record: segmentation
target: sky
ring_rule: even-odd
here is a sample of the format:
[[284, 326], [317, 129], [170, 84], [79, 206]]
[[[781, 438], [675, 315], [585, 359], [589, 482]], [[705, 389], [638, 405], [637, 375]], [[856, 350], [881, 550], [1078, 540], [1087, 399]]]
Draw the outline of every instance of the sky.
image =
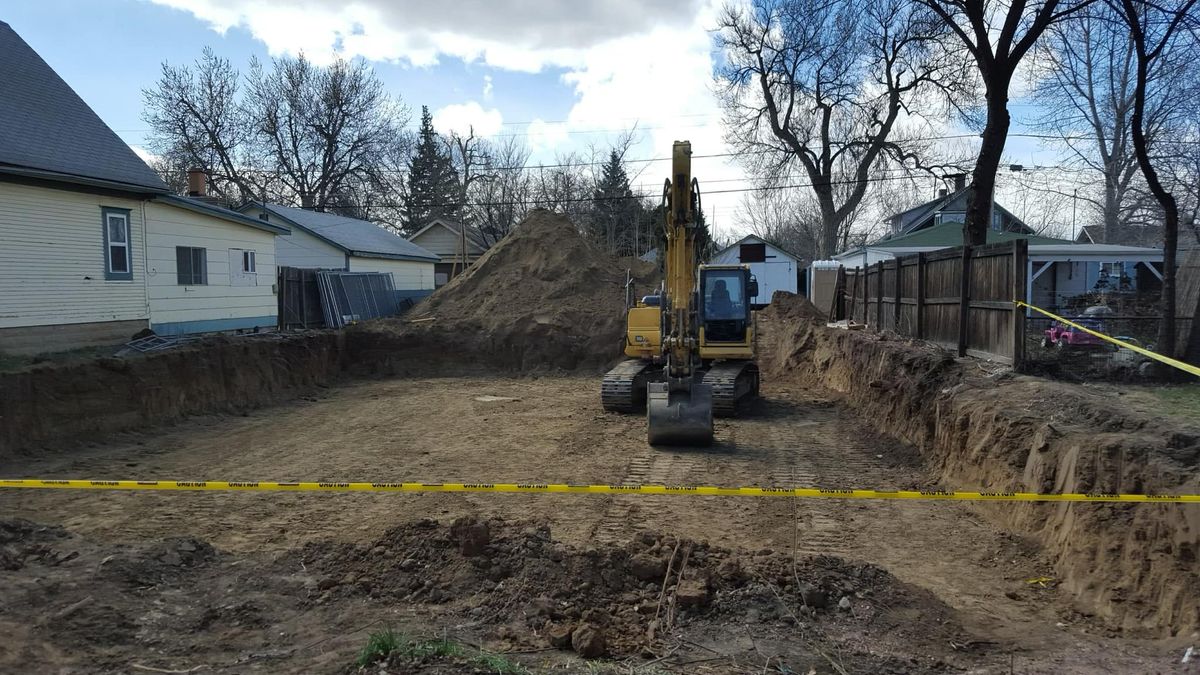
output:
[[[148, 128], [142, 120], [142, 89], [154, 85], [163, 62], [186, 64], [196, 60], [205, 46], [243, 68], [253, 55], [261, 59], [300, 52], [322, 64], [338, 56], [366, 58], [390, 91], [412, 108], [414, 128], [422, 105], [428, 105], [440, 131], [473, 129], [488, 137], [522, 136], [533, 152], [532, 163], [552, 163], [555, 153], [607, 147], [622, 131], [636, 127], [638, 142], [628, 154], [629, 168], [636, 192], [657, 195], [669, 171], [671, 141], [691, 139], [695, 155], [724, 155], [719, 109], [713, 93], [713, 72], [718, 55], [713, 51], [711, 30], [723, 0], [463, 0], [448, 4], [415, 0], [165, 0], [9, 0], [0, 6], [0, 19], [9, 23], [128, 144], [143, 152]], [[718, 237], [745, 234], [734, 223], [742, 193], [714, 191], [748, 188], [744, 173], [730, 157], [695, 158], [692, 172], [700, 179], [706, 214]], [[1011, 138], [1007, 150], [1014, 163], [1047, 164], [1047, 153], [1036, 140]], [[1027, 111], [1018, 99], [1013, 110], [1018, 131]], [[1001, 197], [1012, 202], [1028, 196], [1015, 192]], [[965, 131], [946, 123], [948, 133]]]

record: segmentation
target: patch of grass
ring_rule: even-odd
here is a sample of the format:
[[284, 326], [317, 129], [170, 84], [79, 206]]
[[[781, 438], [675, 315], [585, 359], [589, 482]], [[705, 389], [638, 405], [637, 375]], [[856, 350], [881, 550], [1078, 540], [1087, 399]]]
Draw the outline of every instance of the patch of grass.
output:
[[392, 653], [399, 651], [405, 643], [404, 639], [390, 629], [371, 633], [366, 644], [360, 652], [356, 662], [361, 668], [389, 657]]
[[356, 662], [358, 666], [365, 667], [393, 656], [414, 661], [445, 660], [465, 662], [478, 669], [498, 675], [527, 675], [528, 671], [518, 663], [501, 655], [478, 650], [445, 638], [422, 640], [413, 640], [388, 629], [380, 632], [371, 633], [365, 646], [360, 652]]
[[1182, 385], [1155, 387], [1151, 391], [1162, 403], [1167, 414], [1183, 416], [1192, 420], [1200, 419], [1200, 384], [1186, 384]]

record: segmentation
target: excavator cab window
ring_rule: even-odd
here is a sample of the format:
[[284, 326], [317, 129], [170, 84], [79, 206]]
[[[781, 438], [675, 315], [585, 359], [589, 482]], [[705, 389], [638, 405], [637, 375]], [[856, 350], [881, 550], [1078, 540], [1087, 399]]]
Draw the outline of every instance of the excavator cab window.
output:
[[742, 342], [745, 338], [747, 324], [750, 318], [750, 304], [748, 274], [744, 269], [704, 269], [701, 278], [701, 313], [706, 339], [717, 342]]

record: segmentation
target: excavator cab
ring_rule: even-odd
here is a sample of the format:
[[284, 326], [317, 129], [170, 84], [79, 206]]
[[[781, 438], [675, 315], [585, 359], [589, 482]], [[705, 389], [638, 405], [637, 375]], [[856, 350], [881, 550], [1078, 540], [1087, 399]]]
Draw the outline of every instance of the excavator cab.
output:
[[757, 282], [753, 278], [748, 267], [744, 265], [717, 266], [705, 265], [700, 267], [700, 314], [704, 340], [713, 343], [742, 343], [746, 341], [747, 331], [751, 329], [752, 315], [751, 311], [752, 301], [757, 293]]

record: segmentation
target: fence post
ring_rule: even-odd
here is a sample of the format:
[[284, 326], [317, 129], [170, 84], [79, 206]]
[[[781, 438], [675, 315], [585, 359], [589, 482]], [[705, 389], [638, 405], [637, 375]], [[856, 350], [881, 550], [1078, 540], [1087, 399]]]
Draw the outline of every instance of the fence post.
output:
[[865, 327], [869, 322], [869, 306], [868, 302], [869, 296], [869, 267], [865, 262], [860, 269], [862, 284], [862, 323]]
[[972, 248], [964, 243], [962, 251], [959, 305], [958, 346], [958, 357], [966, 356], [969, 343], [970, 298], [971, 276]]
[[901, 299], [902, 295], [901, 291], [902, 267], [902, 259], [898, 257], [894, 259], [895, 265], [894, 312], [894, 322], [893, 329], [898, 333], [902, 333], [900, 329], [901, 305]]
[[925, 287], [926, 283], [926, 254], [922, 252], [917, 254], [917, 273], [915, 303], [916, 303], [915, 334], [918, 339], [923, 339], [925, 336], [925, 303], [926, 291]]
[[876, 263], [876, 332], [882, 331], [883, 301], [883, 289], [882, 285], [883, 277], [883, 261], [881, 260]]
[[1028, 281], [1028, 239], [1021, 238], [1013, 241], [1013, 264], [1012, 268], [1013, 280], [1013, 346], [1012, 359], [1014, 372], [1022, 372], [1024, 366], [1026, 343], [1026, 327], [1025, 312], [1023, 308], [1016, 304], [1016, 300], [1025, 300]]

